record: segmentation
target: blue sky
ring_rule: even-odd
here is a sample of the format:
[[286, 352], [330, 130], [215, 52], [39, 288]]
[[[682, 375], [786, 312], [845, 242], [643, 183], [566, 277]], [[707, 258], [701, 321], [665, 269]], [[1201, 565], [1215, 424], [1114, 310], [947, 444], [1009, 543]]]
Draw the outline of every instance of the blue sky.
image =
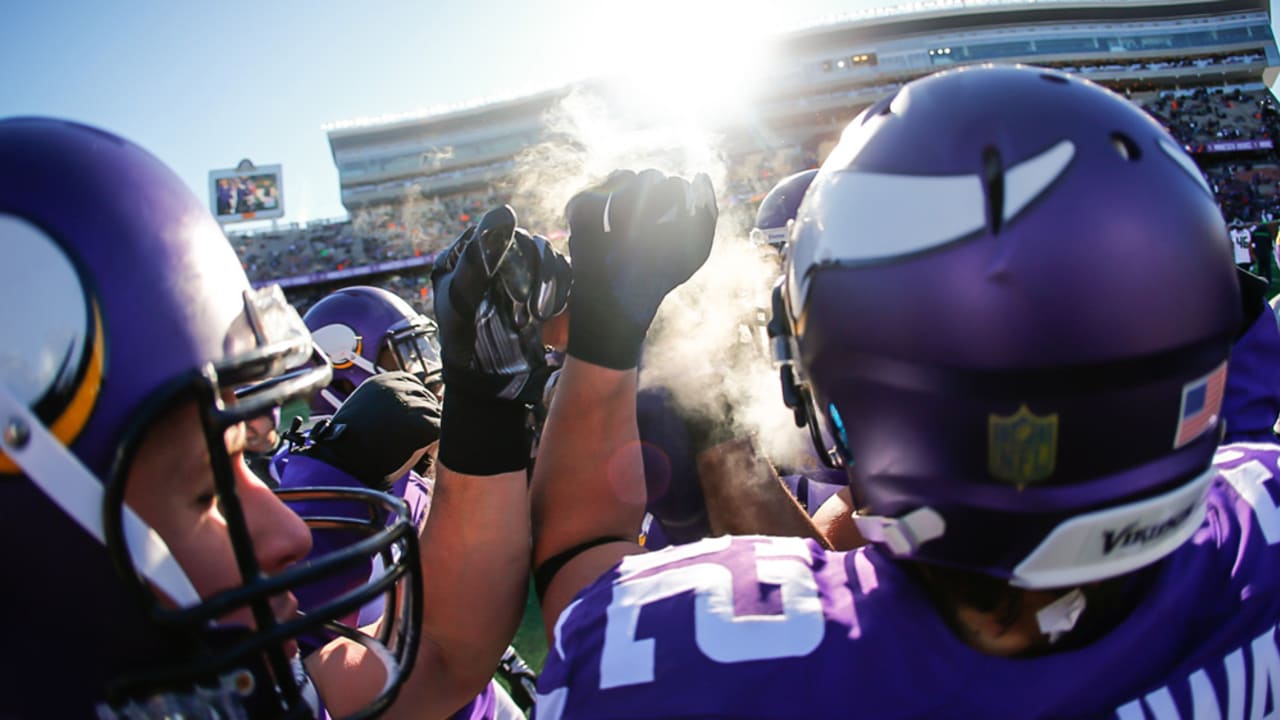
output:
[[39, 114], [65, 117], [101, 126], [136, 141], [166, 161], [196, 191], [205, 197], [209, 169], [232, 167], [242, 158], [284, 165], [287, 222], [343, 215], [336, 175], [322, 124], [343, 120], [403, 112], [550, 87], [612, 65], [704, 45], [732, 54], [751, 52], [750, 34], [780, 27], [811, 25], [845, 11], [896, 4], [888, 0], [650, 0], [632, 4], [597, 0], [489, 0], [479, 3], [451, 0], [349, 2], [285, 0], [196, 3], [155, 0], [86, 1], [42, 0], [7, 4], [0, 28], [0, 116]]

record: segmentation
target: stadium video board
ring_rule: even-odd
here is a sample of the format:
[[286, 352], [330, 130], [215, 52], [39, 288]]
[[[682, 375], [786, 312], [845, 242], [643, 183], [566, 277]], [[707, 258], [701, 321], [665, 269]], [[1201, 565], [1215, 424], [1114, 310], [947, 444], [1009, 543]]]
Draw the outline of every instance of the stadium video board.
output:
[[282, 184], [282, 166], [277, 164], [241, 169], [214, 170], [209, 173], [210, 206], [217, 220], [222, 223], [278, 218], [284, 215]]

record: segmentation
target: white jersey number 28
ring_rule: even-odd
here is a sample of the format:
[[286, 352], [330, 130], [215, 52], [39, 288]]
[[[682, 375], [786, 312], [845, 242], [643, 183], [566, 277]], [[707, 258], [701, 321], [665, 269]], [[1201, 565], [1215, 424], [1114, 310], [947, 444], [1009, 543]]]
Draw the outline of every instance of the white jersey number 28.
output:
[[654, 554], [629, 556], [622, 561], [607, 616], [600, 671], [600, 689], [652, 682], [654, 675], [655, 639], [635, 637], [641, 609], [655, 601], [691, 591], [695, 595], [694, 636], [698, 649], [713, 662], [729, 663], [807, 655], [821, 643], [825, 626], [824, 615], [805, 542], [797, 538], [775, 539], [754, 543], [757, 581], [780, 587], [781, 613], [735, 615], [733, 577], [730, 568], [710, 558], [678, 567], [662, 567], [677, 559], [693, 559], [718, 553], [729, 548], [730, 538], [722, 537]]

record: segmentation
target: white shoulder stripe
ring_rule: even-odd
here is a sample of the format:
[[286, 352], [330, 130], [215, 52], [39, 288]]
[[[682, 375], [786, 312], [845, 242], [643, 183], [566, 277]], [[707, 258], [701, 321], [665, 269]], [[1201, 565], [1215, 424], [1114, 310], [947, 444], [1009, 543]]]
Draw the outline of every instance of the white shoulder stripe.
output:
[[533, 717], [537, 720], [559, 720], [563, 717], [567, 700], [568, 687], [562, 687], [544, 694], [538, 692], [535, 700]]

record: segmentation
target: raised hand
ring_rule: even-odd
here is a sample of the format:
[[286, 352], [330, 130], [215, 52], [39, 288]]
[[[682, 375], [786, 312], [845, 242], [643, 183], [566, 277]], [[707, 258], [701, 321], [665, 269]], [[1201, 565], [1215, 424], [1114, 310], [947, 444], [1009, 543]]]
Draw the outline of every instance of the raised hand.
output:
[[571, 281], [569, 263], [543, 239], [516, 226], [516, 213], [506, 205], [488, 211], [476, 226], [467, 230], [437, 260], [432, 273], [445, 387], [444, 420], [439, 457], [452, 470], [475, 475], [489, 475], [522, 469], [528, 464], [530, 441], [526, 409], [540, 402], [551, 370], [547, 365], [541, 335], [542, 322], [565, 309]]
[[574, 289], [569, 299], [570, 315], [569, 354], [595, 364], [616, 369], [635, 368], [644, 337], [662, 299], [695, 272], [708, 258], [718, 213], [710, 178], [700, 172], [691, 182], [679, 177], [668, 177], [655, 169], [637, 173], [623, 170], [611, 174], [604, 182], [577, 194], [569, 203], [566, 210], [571, 232], [569, 241], [574, 271]]
[[486, 212], [478, 225], [468, 229], [438, 258], [432, 273], [437, 317], [440, 327], [444, 381], [448, 391], [527, 403], [539, 401], [548, 371], [540, 336], [541, 323], [564, 309], [570, 285], [569, 263], [543, 239], [517, 227], [515, 211], [505, 205]]

